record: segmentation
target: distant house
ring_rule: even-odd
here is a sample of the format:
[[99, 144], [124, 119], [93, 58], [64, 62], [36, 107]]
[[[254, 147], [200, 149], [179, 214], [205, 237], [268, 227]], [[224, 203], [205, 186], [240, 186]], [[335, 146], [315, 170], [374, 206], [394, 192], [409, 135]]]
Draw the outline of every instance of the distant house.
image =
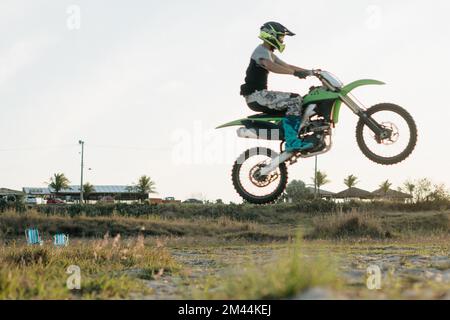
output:
[[316, 190], [318, 195], [321, 198], [325, 198], [330, 199], [334, 197], [336, 193], [322, 189], [315, 190], [315, 188], [313, 187], [306, 187], [306, 188], [311, 194], [315, 194]]
[[380, 188], [372, 192], [374, 199], [379, 200], [385, 200], [394, 201], [405, 202], [408, 200], [414, 198], [409, 194], [398, 191], [390, 189], [388, 189], [386, 193], [385, 191]]
[[351, 187], [335, 194], [334, 196], [336, 199], [353, 200], [368, 200], [373, 198], [374, 197], [372, 193], [368, 191], [354, 187]]
[[24, 196], [25, 194], [24, 192], [10, 189], [6, 188], [0, 188], [0, 198], [4, 198], [10, 201], [12, 200], [12, 201], [16, 200], [16, 199]]
[[[92, 192], [88, 195], [84, 194], [84, 199], [97, 201], [106, 199], [110, 197], [118, 201], [134, 201], [140, 199], [143, 195], [128, 186], [120, 185], [95, 185]], [[46, 198], [53, 197], [58, 197], [67, 201], [72, 201], [74, 200], [79, 201], [80, 197], [80, 186], [69, 186], [69, 188], [62, 190], [56, 194], [55, 190], [48, 188], [38, 188], [24, 187], [23, 192], [27, 195], [29, 195]], [[144, 196], [148, 198], [149, 193]]]
[[[297, 200], [303, 199], [303, 200], [307, 199], [311, 199], [315, 194], [316, 191], [319, 198], [331, 199], [334, 197], [335, 193], [333, 192], [321, 189], [315, 190], [315, 188], [313, 187], [305, 187], [306, 192], [298, 199]], [[289, 197], [287, 197], [282, 200], [283, 202], [292, 203], [293, 199]]]

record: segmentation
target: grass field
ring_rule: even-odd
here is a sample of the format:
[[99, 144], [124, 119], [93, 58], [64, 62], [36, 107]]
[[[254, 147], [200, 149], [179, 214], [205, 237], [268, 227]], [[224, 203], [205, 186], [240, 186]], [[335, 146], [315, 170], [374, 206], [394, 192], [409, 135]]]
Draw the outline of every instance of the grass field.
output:
[[[263, 212], [266, 218], [236, 219], [229, 217], [164, 217], [153, 215], [137, 218], [119, 216], [101, 217], [46, 215], [35, 212], [18, 213], [6, 212], [0, 214], [0, 299], [7, 299], [234, 299], [351, 299], [355, 298], [398, 299], [450, 299], [450, 210], [417, 212], [359, 212], [339, 213]], [[26, 246], [23, 231], [28, 227], [37, 227], [45, 240], [43, 246]], [[66, 269], [71, 265], [79, 266], [81, 273], [81, 289], [69, 290], [65, 282], [70, 276]], [[49, 238], [56, 232], [66, 232], [72, 237], [68, 248], [54, 248]], [[380, 289], [368, 288], [367, 281], [371, 279], [367, 271], [368, 266], [376, 266], [380, 272]]]

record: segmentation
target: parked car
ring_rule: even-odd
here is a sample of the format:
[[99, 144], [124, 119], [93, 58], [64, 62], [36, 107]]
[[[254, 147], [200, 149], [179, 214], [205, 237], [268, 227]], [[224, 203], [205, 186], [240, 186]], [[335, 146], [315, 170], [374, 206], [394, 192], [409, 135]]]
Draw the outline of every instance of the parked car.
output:
[[62, 200], [57, 198], [50, 198], [49, 200], [48, 198], [46, 203], [49, 204], [61, 204], [66, 203]]
[[114, 203], [115, 201], [115, 199], [111, 196], [105, 196], [101, 198], [97, 201], [100, 203]]
[[25, 204], [33, 205], [37, 205], [38, 203], [37, 198], [33, 196], [26, 196], [24, 199]]

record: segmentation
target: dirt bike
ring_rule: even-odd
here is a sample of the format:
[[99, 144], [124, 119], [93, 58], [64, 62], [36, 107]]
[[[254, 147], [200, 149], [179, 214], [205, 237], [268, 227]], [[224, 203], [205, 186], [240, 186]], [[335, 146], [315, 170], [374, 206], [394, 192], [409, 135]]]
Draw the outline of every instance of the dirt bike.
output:
[[353, 89], [366, 85], [383, 85], [383, 82], [369, 79], [356, 81], [346, 85], [329, 72], [318, 70], [314, 70], [314, 75], [321, 81], [322, 85], [311, 87], [308, 94], [303, 98], [302, 119], [299, 131], [299, 138], [307, 142], [312, 142], [313, 147], [307, 150], [291, 152], [284, 151], [284, 139], [282, 126], [283, 112], [277, 112], [270, 114], [260, 113], [224, 124], [216, 128], [240, 126], [237, 131], [238, 137], [280, 141], [280, 153], [264, 147], [257, 147], [247, 150], [237, 158], [233, 166], [232, 173], [232, 182], [239, 195], [248, 202], [256, 204], [264, 204], [273, 202], [279, 198], [286, 188], [288, 176], [287, 165], [292, 165], [302, 158], [307, 158], [328, 152], [332, 146], [332, 130], [338, 122], [340, 109], [343, 103], [359, 118], [356, 128], [356, 141], [363, 154], [372, 161], [384, 165], [391, 165], [401, 162], [409, 156], [415, 147], [417, 140], [417, 129], [413, 118], [405, 109], [397, 105], [389, 103], [381, 103], [367, 109], [350, 93]]

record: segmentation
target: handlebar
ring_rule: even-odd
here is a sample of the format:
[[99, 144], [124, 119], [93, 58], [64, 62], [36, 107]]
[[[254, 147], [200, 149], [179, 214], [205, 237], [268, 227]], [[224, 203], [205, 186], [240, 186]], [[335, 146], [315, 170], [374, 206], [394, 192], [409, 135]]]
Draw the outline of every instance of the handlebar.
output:
[[319, 78], [321, 77], [321, 74], [322, 70], [320, 69], [313, 69], [312, 71], [313, 75]]

